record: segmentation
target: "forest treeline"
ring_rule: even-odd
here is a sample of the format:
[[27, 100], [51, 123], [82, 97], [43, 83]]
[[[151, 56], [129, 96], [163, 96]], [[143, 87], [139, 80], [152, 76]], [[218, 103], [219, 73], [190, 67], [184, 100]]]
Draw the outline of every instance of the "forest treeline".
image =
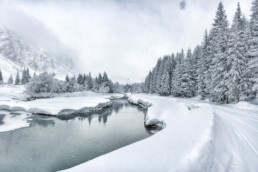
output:
[[182, 48], [182, 51], [175, 54], [164, 56], [163, 58], [159, 58], [155, 67], [150, 71], [145, 80], [144, 87], [144, 91], [147, 93], [157, 93], [163, 95], [171, 95], [179, 97], [191, 97], [199, 95], [204, 99], [208, 99], [219, 103], [227, 103], [253, 99], [256, 97], [257, 90], [255, 90], [255, 84], [257, 84], [258, 74], [258, 0], [255, 0], [252, 5], [251, 11], [252, 11], [250, 21], [242, 14], [239, 2], [238, 3], [231, 27], [229, 25], [224, 7], [222, 2], [219, 3], [211, 30], [205, 31], [202, 43], [196, 46], [193, 51], [189, 49], [185, 52]]

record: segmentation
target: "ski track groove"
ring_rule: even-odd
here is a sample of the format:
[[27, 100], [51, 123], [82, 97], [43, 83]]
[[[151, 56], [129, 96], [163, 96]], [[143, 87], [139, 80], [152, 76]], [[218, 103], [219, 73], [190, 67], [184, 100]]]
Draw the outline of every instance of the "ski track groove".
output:
[[221, 116], [219, 117], [225, 119], [222, 121], [226, 123], [227, 125], [228, 123], [228, 126], [232, 128], [236, 135], [244, 139], [246, 142], [255, 153], [258, 157], [258, 152], [251, 142], [244, 133], [241, 129], [231, 122], [227, 118], [223, 117], [225, 116], [217, 113], [215, 114], [219, 116]]

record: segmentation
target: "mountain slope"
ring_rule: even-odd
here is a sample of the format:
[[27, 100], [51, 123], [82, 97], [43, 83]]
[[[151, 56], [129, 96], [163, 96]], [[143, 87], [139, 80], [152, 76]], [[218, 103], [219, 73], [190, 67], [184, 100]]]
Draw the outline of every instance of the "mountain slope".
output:
[[37, 47], [33, 47], [26, 43], [20, 38], [10, 31], [6, 29], [1, 27], [0, 30], [0, 68], [2, 71], [5, 82], [11, 73], [15, 77], [17, 70], [21, 71], [24, 68], [29, 68], [32, 75], [34, 71], [37, 73], [44, 72], [55, 73], [57, 78], [64, 79], [64, 75], [73, 75], [74, 71], [73, 64], [72, 60], [66, 57], [62, 57], [56, 54], [50, 53], [43, 49]]

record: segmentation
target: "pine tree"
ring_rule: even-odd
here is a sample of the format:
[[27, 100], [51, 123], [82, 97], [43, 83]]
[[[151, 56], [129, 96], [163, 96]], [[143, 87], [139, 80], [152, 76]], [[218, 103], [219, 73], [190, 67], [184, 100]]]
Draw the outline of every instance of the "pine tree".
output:
[[171, 89], [171, 94], [175, 96], [182, 96], [182, 81], [181, 83], [182, 79], [183, 72], [184, 58], [184, 53], [183, 48], [180, 54], [179, 52], [176, 56], [176, 60], [175, 58], [176, 63], [173, 78], [172, 76]]
[[254, 0], [252, 4], [251, 12], [252, 10], [250, 25], [250, 29], [251, 33], [249, 41], [248, 60], [248, 70], [245, 72], [248, 74], [246, 74], [250, 79], [252, 82], [257, 83], [258, 73], [258, 0]]
[[10, 75], [8, 80], [8, 84], [13, 84], [13, 77], [14, 76]]
[[97, 82], [99, 85], [102, 84], [103, 80], [102, 76], [103, 75], [99, 74], [97, 80]]
[[198, 62], [200, 61], [201, 55], [201, 48], [198, 44], [190, 57], [190, 81], [191, 83], [189, 84], [193, 86], [191, 86], [192, 96], [195, 96], [197, 94], [198, 90], [198, 82], [197, 84], [198, 76], [198, 71], [197, 73], [198, 67]]
[[153, 85], [152, 80], [152, 71], [150, 71], [145, 80], [145, 93], [152, 93], [152, 83]]
[[[70, 79], [68, 75], [66, 75], [65, 80], [67, 82], [69, 82]], [[34, 74], [35, 74], [35, 73], [34, 72]]]
[[243, 77], [243, 72], [246, 67], [246, 56], [247, 52], [245, 42], [246, 37], [245, 26], [239, 3], [238, 4], [237, 10], [235, 13], [230, 33], [228, 54], [227, 62], [229, 70], [226, 77], [227, 78], [226, 83], [228, 89], [227, 93], [226, 93], [230, 100], [231, 101], [239, 101], [240, 99], [240, 93], [243, 82], [244, 82]]
[[202, 98], [203, 99], [207, 97], [208, 96], [207, 89], [207, 84], [206, 86], [207, 81], [206, 76], [207, 78], [208, 69], [209, 65], [207, 60], [209, 55], [208, 52], [209, 40], [207, 31], [206, 29], [204, 36], [202, 45], [201, 49], [201, 53], [200, 57], [198, 61], [198, 65], [197, 74], [198, 75], [197, 80], [198, 93]]
[[27, 75], [26, 74], [26, 70], [24, 68], [22, 72], [22, 77], [21, 81], [22, 85], [26, 84], [26, 79]]
[[1, 68], [0, 70], [0, 84], [4, 83], [3, 82], [3, 78]]
[[190, 63], [192, 56], [191, 49], [188, 49], [186, 57], [183, 63], [183, 67], [181, 81], [181, 94], [185, 97], [191, 97], [195, 94], [193, 93], [194, 87], [193, 82], [191, 77], [192, 73], [191, 75], [191, 61]]
[[153, 89], [152, 91], [155, 93], [159, 93], [160, 91], [161, 83], [160, 85], [161, 79], [161, 72], [162, 74], [161, 66], [162, 62], [161, 58], [159, 58], [155, 67], [153, 71], [153, 86], [152, 90]]
[[104, 72], [102, 80], [102, 82], [108, 82], [109, 80], [109, 79], [106, 72]]
[[83, 75], [82, 74], [78, 74], [77, 81], [78, 84], [82, 85], [83, 83]]
[[92, 73], [89, 73], [88, 78], [88, 87], [90, 91], [93, 87], [93, 80], [91, 74]]
[[170, 93], [170, 73], [169, 75], [170, 65], [169, 67], [170, 63], [169, 63], [170, 61], [169, 56], [165, 56], [162, 61], [162, 63], [160, 69], [161, 72], [160, 73], [161, 76], [159, 76], [160, 78], [160, 87], [159, 94], [164, 95], [169, 95]]
[[20, 79], [18, 70], [17, 69], [17, 73], [15, 81], [15, 85], [19, 85], [20, 83]]
[[26, 83], [28, 83], [31, 77], [30, 75], [29, 68], [27, 68], [26, 73]]
[[227, 79], [228, 78], [224, 78], [227, 76], [228, 69], [227, 62], [228, 40], [228, 23], [224, 8], [222, 2], [220, 2], [217, 9], [216, 16], [214, 20], [212, 31], [212, 38], [211, 43], [213, 44], [214, 58], [212, 59], [212, 63], [211, 70], [210, 70], [212, 78], [210, 92], [211, 99], [217, 102], [221, 102], [226, 103], [228, 102], [228, 98], [226, 94], [228, 90], [225, 83]]

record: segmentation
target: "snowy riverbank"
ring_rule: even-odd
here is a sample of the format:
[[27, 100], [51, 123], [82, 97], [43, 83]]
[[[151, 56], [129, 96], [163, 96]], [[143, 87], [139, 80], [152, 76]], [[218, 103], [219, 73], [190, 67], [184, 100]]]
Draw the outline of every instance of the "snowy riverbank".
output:
[[63, 171], [74, 171], [78, 172], [83, 171], [168, 171], [228, 171], [229, 169], [233, 171], [258, 171], [258, 155], [257, 151], [258, 143], [258, 127], [257, 122], [258, 116], [258, 107], [247, 102], [241, 102], [237, 104], [225, 105], [219, 105], [196, 99], [180, 99], [169, 97], [164, 97], [152, 95], [143, 95], [130, 95], [131, 99], [135, 102], [142, 101], [151, 103], [152, 105], [148, 110], [147, 119], [146, 123], [150, 125], [151, 121], [166, 123], [166, 128], [151, 137], [94, 159], [85, 163]]
[[146, 125], [152, 123], [151, 121], [158, 121], [166, 124], [166, 128], [151, 137], [123, 148], [97, 158], [83, 164], [67, 170], [68, 171], [172, 171], [181, 170], [185, 171], [189, 164], [191, 164], [198, 155], [200, 148], [210, 140], [210, 136], [213, 123], [213, 112], [211, 106], [204, 104], [200, 104], [199, 107], [191, 110], [183, 103], [174, 98], [146, 95], [131, 95], [130, 99], [137, 101], [140, 99], [145, 102], [151, 103], [152, 105], [148, 110]]
[[[0, 88], [0, 110], [5, 111], [10, 111], [14, 112], [17, 111], [21, 111], [31, 113], [38, 113], [48, 115], [58, 116], [69, 115], [76, 113], [80, 113], [85, 114], [97, 112], [103, 109], [112, 105], [112, 104], [109, 98], [112, 97], [118, 98], [124, 96], [119, 94], [101, 94], [88, 91], [61, 94], [57, 97], [51, 98], [39, 99], [30, 101], [26, 101], [26, 94], [23, 93], [25, 89], [24, 86], [14, 86], [2, 85]], [[4, 124], [0, 125], [0, 132], [7, 130], [2, 128], [5, 126], [5, 120], [9, 117], [8, 113], [7, 115], [2, 115], [4, 116], [2, 120]], [[26, 121], [26, 118], [19, 118], [21, 123], [25, 123], [23, 122]], [[28, 124], [26, 122], [26, 127]]]

